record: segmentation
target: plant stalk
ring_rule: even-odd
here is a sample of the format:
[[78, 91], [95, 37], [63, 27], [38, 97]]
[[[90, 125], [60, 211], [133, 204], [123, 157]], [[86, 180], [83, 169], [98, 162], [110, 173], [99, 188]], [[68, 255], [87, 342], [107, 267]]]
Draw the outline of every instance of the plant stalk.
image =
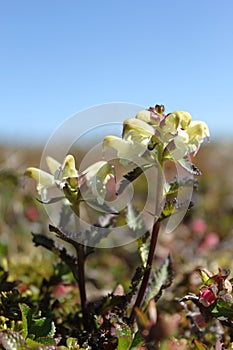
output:
[[88, 331], [89, 327], [89, 317], [87, 307], [86, 287], [85, 284], [85, 272], [84, 265], [85, 261], [84, 250], [84, 246], [80, 244], [79, 244], [77, 248], [76, 247], [78, 262], [78, 283], [80, 295], [81, 305], [82, 314], [83, 320], [83, 324], [84, 328]]
[[154, 255], [155, 250], [157, 242], [160, 226], [160, 222], [156, 221], [153, 226], [151, 238], [151, 242], [148, 255], [146, 268], [140, 288], [134, 305], [132, 309], [131, 314], [129, 319], [130, 323], [133, 323], [136, 315], [136, 309], [140, 307], [143, 300], [148, 283], [151, 271]]

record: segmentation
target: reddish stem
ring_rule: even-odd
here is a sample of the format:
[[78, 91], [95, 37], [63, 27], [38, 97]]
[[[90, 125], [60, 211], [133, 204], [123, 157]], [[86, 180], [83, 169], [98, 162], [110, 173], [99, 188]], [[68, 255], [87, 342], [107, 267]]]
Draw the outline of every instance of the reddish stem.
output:
[[83, 323], [85, 330], [88, 330], [89, 326], [89, 317], [87, 309], [87, 299], [86, 295], [85, 278], [85, 274], [84, 265], [85, 261], [84, 252], [84, 247], [81, 245], [79, 245], [76, 250], [77, 250], [78, 264], [78, 283], [80, 295], [81, 305], [83, 319]]
[[140, 307], [143, 300], [148, 283], [151, 271], [154, 255], [155, 250], [159, 232], [160, 224], [159, 220], [154, 224], [151, 237], [151, 242], [148, 255], [146, 268], [140, 288], [138, 293], [137, 298], [133, 307], [132, 310], [129, 320], [130, 320], [130, 323], [133, 323], [136, 315], [136, 309]]

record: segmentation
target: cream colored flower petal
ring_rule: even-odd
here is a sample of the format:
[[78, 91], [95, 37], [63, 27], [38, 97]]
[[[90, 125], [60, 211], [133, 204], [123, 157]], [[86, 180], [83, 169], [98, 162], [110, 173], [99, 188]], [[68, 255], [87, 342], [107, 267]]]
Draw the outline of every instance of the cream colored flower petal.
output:
[[202, 121], [192, 121], [187, 129], [187, 131], [189, 135], [190, 139], [198, 135], [199, 136], [203, 139], [211, 137], [210, 136], [210, 134], [209, 129], [206, 123]]
[[189, 136], [186, 130], [178, 129], [178, 133], [176, 137], [174, 138], [178, 140], [178, 139], [183, 142], [183, 143], [188, 144], [189, 140]]
[[180, 137], [176, 137], [174, 140], [175, 144], [175, 149], [172, 153], [172, 156], [175, 161], [177, 161], [179, 160], [187, 154], [188, 150], [188, 143], [184, 142], [184, 139]]
[[71, 155], [67, 155], [64, 160], [64, 161], [62, 165], [62, 180], [65, 180], [67, 178], [77, 177], [78, 176], [78, 172], [75, 167], [75, 160], [73, 156]]
[[132, 144], [127, 141], [115, 136], [108, 136], [104, 138], [103, 144], [103, 148], [106, 149], [111, 147], [119, 152], [119, 154], [126, 154], [131, 149], [132, 145]]
[[105, 161], [100, 161], [95, 163], [86, 169], [82, 174], [86, 176], [87, 186], [92, 189], [91, 190], [96, 199], [99, 203], [99, 204], [103, 204], [105, 199], [106, 194], [107, 192], [106, 185], [110, 179], [115, 177], [114, 168], [114, 167], [107, 162]]
[[200, 146], [206, 139], [208, 140], [210, 136], [209, 129], [206, 123], [201, 121], [192, 121], [189, 125], [187, 129], [187, 132], [189, 136], [189, 151], [190, 153], [195, 152], [197, 152]]
[[147, 123], [149, 123], [151, 120], [151, 112], [147, 110], [143, 110], [139, 111], [136, 115], [136, 119], [142, 120], [143, 121]]
[[168, 133], [173, 135], [176, 134], [179, 124], [179, 118], [176, 114], [172, 113], [170, 114], [169, 114], [162, 120], [160, 124], [160, 128], [162, 129], [162, 133], [164, 134], [168, 134]]
[[180, 125], [182, 129], [187, 129], [187, 128], [192, 120], [192, 118], [190, 114], [191, 113], [189, 113], [185, 111], [176, 111], [171, 114], [173, 114], [179, 118]]
[[61, 167], [61, 163], [60, 163], [56, 160], [53, 158], [49, 156], [46, 157], [46, 162], [51, 174], [54, 175], [55, 175], [56, 171]]
[[104, 182], [105, 180], [105, 179], [109, 174], [113, 175], [114, 174], [113, 169], [114, 169], [112, 165], [105, 161], [99, 161], [93, 164], [83, 171], [81, 175], [85, 175], [87, 180], [88, 181], [89, 181], [93, 178], [98, 175]]
[[120, 160], [120, 163], [125, 166], [129, 164], [131, 162], [135, 160], [135, 157], [141, 156], [147, 150], [147, 146], [150, 138], [146, 137], [148, 138], [143, 137], [139, 134], [132, 130], [128, 134], [128, 139], [126, 140], [113, 136], [109, 136], [105, 137], [103, 145], [105, 150], [106, 149], [110, 147], [111, 147], [117, 151], [117, 155]]
[[30, 177], [34, 179], [39, 183], [44, 186], [49, 187], [53, 186], [55, 184], [53, 175], [50, 174], [44, 171], [37, 168], [31, 167], [30, 167], [26, 169], [25, 175]]
[[37, 168], [31, 167], [30, 167], [26, 169], [25, 175], [32, 178], [37, 181], [37, 190], [40, 196], [41, 194], [42, 198], [42, 199], [46, 199], [46, 196], [47, 188], [51, 187], [55, 185], [54, 177], [50, 174], [44, 171]]
[[123, 138], [126, 139], [129, 132], [130, 132], [133, 130], [137, 132], [140, 136], [147, 137], [152, 137], [150, 136], [154, 135], [154, 128], [150, 125], [144, 121], [139, 119], [133, 118], [129, 118], [124, 121], [123, 132]]

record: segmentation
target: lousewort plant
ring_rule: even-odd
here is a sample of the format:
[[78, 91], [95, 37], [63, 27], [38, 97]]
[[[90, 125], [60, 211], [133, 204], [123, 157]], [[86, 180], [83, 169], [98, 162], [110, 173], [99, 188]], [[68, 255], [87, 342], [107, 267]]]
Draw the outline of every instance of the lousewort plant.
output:
[[[65, 246], [58, 244], [57, 240], [34, 233], [33, 240], [36, 246], [42, 246], [55, 253], [71, 270], [78, 285], [81, 305], [77, 310], [76, 322], [64, 349], [115, 349], [122, 350], [143, 348], [156, 349], [160, 341], [167, 335], [159, 334], [159, 322], [155, 313], [155, 303], [160, 297], [163, 290], [171, 285], [173, 272], [170, 255], [159, 267], [155, 268], [153, 263], [159, 232], [170, 231], [177, 226], [191, 205], [192, 191], [196, 182], [195, 175], [201, 174], [192, 161], [192, 156], [197, 153], [202, 143], [209, 138], [208, 126], [202, 121], [193, 121], [189, 112], [179, 111], [166, 114], [162, 104], [138, 112], [135, 118], [126, 119], [123, 124], [122, 137], [107, 135], [102, 142], [102, 159], [81, 170], [75, 161], [75, 155], [68, 154], [62, 164], [51, 157], [46, 158], [49, 172], [31, 167], [26, 170], [26, 175], [37, 181], [37, 189], [42, 203], [49, 205], [60, 203], [59, 221], [57, 225], [50, 225], [49, 230], [62, 240], [73, 246], [74, 255], [67, 252]], [[131, 241], [136, 242], [141, 263], [137, 268], [127, 292], [113, 291], [98, 301], [87, 301], [85, 278], [85, 261], [98, 247], [114, 247]], [[215, 290], [215, 281], [203, 290], [198, 302], [207, 307], [212, 306], [220, 292]], [[25, 318], [30, 317], [30, 310], [22, 303], [21, 308]], [[59, 190], [59, 196], [51, 197], [52, 189]]]

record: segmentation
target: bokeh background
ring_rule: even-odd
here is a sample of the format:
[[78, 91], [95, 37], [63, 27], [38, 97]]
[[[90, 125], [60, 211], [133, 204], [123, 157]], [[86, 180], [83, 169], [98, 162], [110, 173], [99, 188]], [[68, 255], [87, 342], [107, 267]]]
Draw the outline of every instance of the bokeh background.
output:
[[[47, 1], [9, 0], [0, 2], [0, 197], [0, 262], [10, 264], [12, 278], [21, 278], [26, 285], [37, 287], [42, 278], [48, 276], [52, 269], [53, 257], [42, 249], [33, 247], [30, 232], [48, 233], [48, 219], [40, 203], [36, 200], [35, 183], [24, 178], [23, 174], [27, 166], [39, 166], [42, 152], [48, 139], [66, 119], [80, 111], [95, 105], [112, 102], [134, 103], [146, 107], [157, 104], [164, 104], [167, 112], [178, 110], [188, 110], [196, 120], [204, 120], [209, 126], [211, 134], [210, 143], [202, 148], [194, 161], [202, 172], [199, 183], [199, 191], [195, 198], [195, 206], [175, 232], [161, 237], [156, 254], [158, 262], [172, 252], [176, 272], [174, 287], [166, 297], [170, 300], [196, 289], [196, 282], [190, 279], [190, 274], [198, 265], [216, 272], [219, 266], [232, 269], [233, 225], [233, 152], [232, 133], [233, 129], [232, 106], [233, 80], [233, 23], [232, 18], [233, 4], [231, 0], [202, 0], [190, 1], [183, 0], [107, 1], [53, 0]], [[91, 269], [87, 271], [90, 294], [103, 294], [103, 289], [113, 289], [117, 280], [126, 285], [135, 264], [135, 246], [126, 246], [111, 251], [111, 265], [106, 257], [107, 252], [98, 255], [98, 261], [90, 259]], [[90, 120], [81, 118], [76, 133], [89, 128]], [[111, 119], [111, 114], [106, 121], [121, 122], [128, 116], [120, 115]], [[97, 115], [95, 124], [104, 123], [102, 116]]]
[[[112, 1], [102, 0], [98, 1], [86, 0], [50, 1], [10, 0], [0, 2], [0, 43], [1, 47], [0, 66], [0, 94], [1, 98], [0, 109], [0, 143], [33, 145], [38, 144], [43, 145], [51, 134], [65, 119], [82, 110], [97, 104], [113, 102], [123, 102], [141, 105], [146, 107], [157, 103], [166, 105], [166, 111], [181, 110], [188, 110], [195, 119], [205, 120], [209, 125], [213, 139], [231, 138], [233, 123], [231, 116], [233, 83], [233, 68], [232, 64], [233, 48], [232, 36], [233, 32], [232, 14], [233, 4], [231, 0], [220, 1], [216, 0], [194, 1], [178, 0]], [[119, 115], [119, 121], [123, 121], [124, 116]]]

